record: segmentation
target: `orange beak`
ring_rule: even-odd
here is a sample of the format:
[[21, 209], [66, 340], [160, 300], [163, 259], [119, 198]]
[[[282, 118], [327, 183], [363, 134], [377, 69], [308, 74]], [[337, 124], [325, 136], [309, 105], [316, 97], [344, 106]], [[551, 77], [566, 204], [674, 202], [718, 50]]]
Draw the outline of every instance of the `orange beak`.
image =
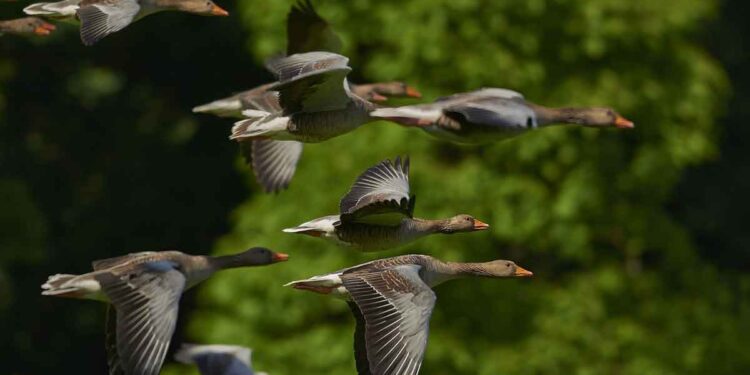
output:
[[614, 123], [617, 128], [634, 128], [634, 124], [632, 121], [628, 120], [623, 117], [618, 115], [615, 120]]
[[213, 5], [211, 12], [212, 15], [217, 16], [228, 16], [229, 14], [227, 11], [217, 5]]
[[412, 87], [408, 86], [406, 88], [406, 93], [407, 97], [417, 98], [421, 98], [422, 96], [422, 94], [416, 89]]
[[55, 26], [50, 24], [43, 24], [39, 26], [38, 26], [34, 29], [34, 33], [37, 35], [44, 36], [48, 35], [52, 32], [51, 31], [55, 29]]
[[372, 92], [370, 100], [374, 102], [384, 102], [388, 100], [388, 98], [387, 97], [377, 93], [373, 92]]
[[287, 261], [289, 257], [289, 255], [284, 253], [274, 253], [272, 257], [273, 262], [278, 262]]
[[516, 277], [529, 277], [533, 276], [533, 273], [519, 266], [516, 266], [516, 269], [514, 275]]
[[483, 222], [479, 220], [475, 219], [474, 221], [474, 225], [473, 229], [478, 231], [479, 230], [485, 230], [489, 228], [490, 227], [489, 224]]

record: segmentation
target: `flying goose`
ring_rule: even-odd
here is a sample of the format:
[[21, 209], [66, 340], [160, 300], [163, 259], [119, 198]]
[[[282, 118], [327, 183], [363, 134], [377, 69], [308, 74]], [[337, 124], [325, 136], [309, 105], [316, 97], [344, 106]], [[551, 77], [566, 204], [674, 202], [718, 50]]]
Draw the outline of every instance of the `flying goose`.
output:
[[89, 46], [94, 44], [108, 35], [123, 29], [133, 22], [151, 14], [162, 11], [178, 11], [207, 16], [227, 16], [228, 12], [218, 6], [212, 0], [65, 0], [60, 2], [31, 4], [24, 9], [25, 14], [64, 19], [78, 19], [81, 23], [80, 33], [83, 44]]
[[251, 349], [245, 347], [229, 345], [205, 345], [183, 344], [179, 350], [174, 356], [176, 361], [186, 364], [195, 364], [202, 375], [268, 375], [264, 373], [256, 373], [252, 370], [251, 359]]
[[401, 158], [396, 158], [394, 163], [386, 160], [367, 170], [358, 177], [348, 193], [340, 201], [339, 214], [322, 217], [302, 224], [296, 227], [284, 229], [286, 233], [296, 233], [325, 238], [340, 245], [363, 251], [377, 251], [400, 246], [427, 235], [439, 233], [448, 234], [485, 230], [490, 226], [469, 215], [464, 214], [445, 219], [434, 220], [415, 218], [413, 214], [415, 200], [414, 196], [410, 196], [409, 175], [409, 158], [402, 163]]
[[415, 375], [419, 373], [427, 344], [430, 319], [437, 297], [431, 288], [448, 280], [473, 276], [498, 278], [509, 277], [529, 277], [533, 274], [508, 260], [498, 260], [482, 263], [465, 263], [445, 262], [426, 255], [404, 255], [370, 262], [324, 275], [289, 283], [293, 288], [310, 291], [347, 300], [356, 321], [354, 337], [354, 347], [357, 370], [360, 375]]
[[0, 35], [6, 33], [20, 35], [29, 34], [33, 34], [41, 36], [46, 36], [57, 28], [53, 25], [48, 23], [37, 17], [26, 17], [22, 18], [9, 20], [4, 20], [0, 21]]
[[[287, 46], [286, 55], [318, 51], [341, 53], [342, 49], [342, 41], [330, 24], [317, 13], [310, 0], [300, 0], [292, 6], [287, 18]], [[193, 108], [193, 112], [210, 114], [222, 117], [242, 118], [242, 111], [250, 108], [243, 104], [248, 100], [252, 100], [265, 93], [272, 84], [266, 84], [255, 88], [240, 92], [234, 95], [207, 103]], [[350, 83], [350, 89], [356, 95], [369, 101], [380, 102], [385, 101], [390, 97], [421, 97], [419, 91], [399, 81], [357, 85]]]
[[177, 321], [179, 301], [183, 292], [206, 279], [218, 271], [231, 268], [266, 265], [289, 259], [286, 254], [273, 252], [265, 248], [256, 247], [238, 254], [223, 256], [193, 256], [177, 251], [143, 252], [92, 262], [93, 272], [80, 275], [60, 274], [50, 276], [42, 288], [42, 295], [97, 300], [111, 304], [107, 316], [107, 341], [106, 345], [110, 374], [141, 375], [157, 375], [164, 360]]
[[592, 127], [606, 127], [633, 128], [634, 124], [610, 108], [548, 108], [526, 101], [520, 93], [505, 89], [487, 88], [471, 92], [457, 94], [439, 99], [433, 103], [390, 108], [381, 108], [371, 113], [372, 117], [393, 121], [404, 125], [420, 127], [432, 135], [443, 139], [460, 143], [481, 143], [506, 139], [519, 135], [530, 130], [556, 124], [571, 124]]

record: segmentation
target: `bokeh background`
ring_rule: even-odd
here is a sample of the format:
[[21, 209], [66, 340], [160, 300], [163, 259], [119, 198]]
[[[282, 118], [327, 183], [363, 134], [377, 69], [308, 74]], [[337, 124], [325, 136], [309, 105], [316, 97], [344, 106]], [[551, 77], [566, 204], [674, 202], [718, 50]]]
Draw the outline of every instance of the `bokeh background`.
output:
[[[616, 374], [621, 375], [750, 374], [750, 235], [746, 228], [750, 186], [750, 67], [748, 49], [750, 5], [744, 0], [315, 0], [315, 5], [342, 36], [356, 82], [403, 79], [424, 91], [425, 99], [484, 86], [515, 88], [535, 102], [550, 105], [609, 105], [637, 123], [635, 131], [558, 128], [535, 132], [507, 142], [476, 147], [462, 147], [438, 142], [422, 132], [379, 122], [323, 144], [307, 146], [291, 189], [276, 196], [262, 194], [228, 134], [232, 121], [191, 114], [192, 106], [271, 80], [262, 60], [284, 50], [284, 20], [292, 1], [219, 1], [232, 15], [222, 19], [167, 13], [151, 16], [87, 49], [79, 43], [76, 26], [62, 25], [49, 39], [0, 37], [0, 374], [105, 374], [102, 304], [41, 297], [39, 286], [49, 274], [87, 272], [90, 261], [134, 251], [176, 249], [194, 253], [230, 254], [258, 244], [291, 253], [291, 262], [271, 267], [224, 272], [184, 296], [175, 342], [240, 344], [254, 348], [255, 368], [275, 374], [354, 374], [352, 346], [353, 320], [344, 302], [280, 287], [286, 282], [382, 257], [419, 251], [456, 262], [509, 258], [536, 273], [532, 280], [460, 280], [439, 287], [423, 374]], [[280, 229], [333, 212], [358, 172], [386, 157], [412, 156], [412, 187], [418, 198], [417, 215], [430, 218], [468, 212], [493, 225], [489, 232], [428, 238], [401, 249], [375, 254], [357, 254], [311, 238], [281, 234]], [[16, 17], [27, 1], [0, 4], [0, 19]], [[165, 374], [196, 374], [192, 368], [168, 362]]]

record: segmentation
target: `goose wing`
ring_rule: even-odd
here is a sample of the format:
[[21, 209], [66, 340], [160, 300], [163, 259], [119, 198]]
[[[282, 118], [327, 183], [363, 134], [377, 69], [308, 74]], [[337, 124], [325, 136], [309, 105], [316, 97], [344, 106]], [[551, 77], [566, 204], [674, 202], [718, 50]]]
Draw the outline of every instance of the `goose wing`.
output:
[[278, 82], [268, 89], [280, 92], [280, 102], [286, 116], [299, 112], [319, 112], [345, 109], [351, 101], [348, 84], [346, 77], [351, 70], [348, 64], [348, 58], [334, 53], [324, 52], [309, 52], [276, 59], [269, 62], [268, 67], [278, 78]]
[[[364, 335], [359, 335], [359, 341], [364, 336], [364, 345], [360, 342], [355, 344], [357, 367], [368, 366], [372, 375], [417, 375], [423, 359], [429, 332], [429, 322], [436, 299], [434, 292], [419, 277], [420, 265], [402, 265], [378, 272], [360, 274], [354, 273], [341, 275], [342, 281], [362, 315], [364, 326]], [[366, 365], [362, 356], [366, 355], [367, 360]], [[361, 353], [363, 346], [366, 353]]]
[[111, 369], [121, 369], [127, 374], [158, 375], [169, 346], [177, 318], [179, 301], [186, 282], [184, 275], [177, 269], [177, 263], [166, 261], [143, 263], [137, 270], [120, 274], [109, 272], [100, 273], [96, 277], [104, 293], [110, 300], [116, 312], [115, 337], [116, 355], [109, 355]]
[[354, 222], [394, 226], [399, 224], [404, 217], [413, 217], [413, 210], [415, 201], [414, 197], [410, 197], [409, 176], [409, 159], [407, 158], [402, 162], [398, 156], [393, 164], [389, 159], [384, 161], [375, 166], [370, 168], [359, 176], [350, 190], [340, 201], [341, 222]]
[[316, 51], [325, 51], [339, 53], [342, 47], [342, 42], [340, 38], [326, 20], [319, 15], [314, 8], [310, 0], [300, 0], [293, 6], [288, 15], [287, 20], [287, 55]]
[[278, 192], [287, 188], [291, 182], [303, 150], [303, 143], [295, 141], [259, 140], [241, 141], [241, 147], [246, 160], [252, 164], [253, 170], [257, 180], [267, 193], [274, 192]]
[[137, 0], [85, 0], [80, 3], [80, 7], [77, 11], [77, 16], [81, 22], [80, 33], [81, 39], [84, 44], [88, 46], [92, 45], [108, 35], [123, 29], [133, 21], [141, 8]]
[[251, 349], [243, 347], [228, 345], [200, 345], [184, 344], [175, 355], [175, 359], [179, 362], [196, 365], [202, 375], [253, 375], [250, 362], [251, 354]]
[[496, 88], [487, 88], [471, 92], [458, 94], [436, 100], [436, 104], [442, 105], [443, 113], [448, 117], [459, 122], [494, 127], [501, 127], [521, 130], [528, 127], [536, 127], [536, 115], [533, 111], [525, 102], [523, 95], [512, 90]]

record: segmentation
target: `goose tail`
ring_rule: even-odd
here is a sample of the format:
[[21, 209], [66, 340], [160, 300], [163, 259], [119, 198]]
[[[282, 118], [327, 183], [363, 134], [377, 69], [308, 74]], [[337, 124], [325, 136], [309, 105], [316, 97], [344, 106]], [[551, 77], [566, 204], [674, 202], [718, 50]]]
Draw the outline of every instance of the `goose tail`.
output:
[[242, 118], [242, 106], [239, 98], [234, 97], [227, 98], [216, 100], [209, 103], [197, 106], [191, 110], [195, 113], [202, 113], [214, 115], [219, 117]]
[[71, 294], [76, 294], [79, 288], [69, 282], [78, 275], [64, 274], [57, 274], [48, 277], [47, 281], [41, 286], [42, 290], [42, 295], [59, 296], [67, 296]]
[[288, 233], [294, 233], [303, 234], [315, 237], [321, 237], [326, 235], [335, 231], [335, 226], [340, 220], [339, 215], [331, 215], [306, 222], [294, 227], [283, 229], [283, 232]]
[[54, 2], [44, 2], [31, 4], [23, 9], [24, 13], [31, 15], [57, 17], [74, 17], [79, 7], [78, 5], [81, 0], [64, 0], [66, 1]]
[[246, 110], [241, 113], [247, 119], [236, 122], [233, 127], [230, 139], [239, 141], [244, 140], [264, 138], [270, 138], [279, 133], [285, 132], [289, 121], [289, 117], [283, 117], [275, 116], [268, 112], [256, 110]]

